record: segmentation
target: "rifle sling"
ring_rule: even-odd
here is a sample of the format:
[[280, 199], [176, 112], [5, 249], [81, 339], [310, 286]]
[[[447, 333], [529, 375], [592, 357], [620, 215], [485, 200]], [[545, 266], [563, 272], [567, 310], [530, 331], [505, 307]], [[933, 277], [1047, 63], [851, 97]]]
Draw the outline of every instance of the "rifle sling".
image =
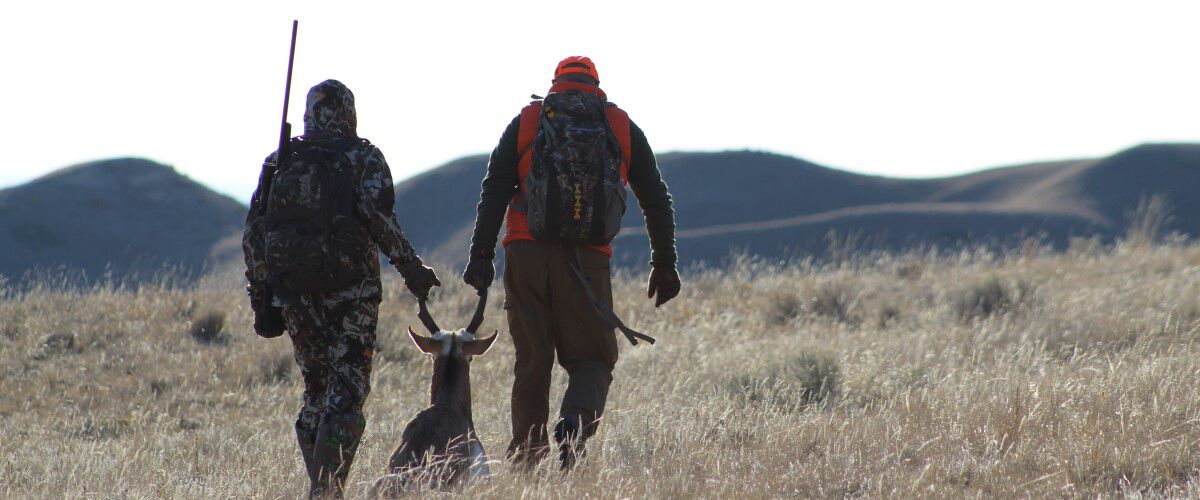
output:
[[579, 247], [575, 245], [564, 244], [564, 249], [568, 251], [566, 261], [584, 289], [591, 304], [602, 320], [623, 333], [632, 345], [638, 345], [638, 338], [651, 344], [655, 344], [656, 339], [629, 328], [609, 306], [598, 298], [594, 291], [590, 281], [582, 270], [581, 264], [582, 260], [579, 251]]

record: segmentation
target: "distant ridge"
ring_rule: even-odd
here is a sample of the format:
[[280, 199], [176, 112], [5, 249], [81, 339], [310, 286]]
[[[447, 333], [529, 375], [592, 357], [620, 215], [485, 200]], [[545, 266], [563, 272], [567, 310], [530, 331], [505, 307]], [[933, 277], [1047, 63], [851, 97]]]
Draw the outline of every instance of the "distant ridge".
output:
[[[1126, 215], [1144, 196], [1165, 195], [1173, 211], [1166, 230], [1200, 236], [1200, 198], [1192, 194], [1193, 186], [1200, 185], [1200, 144], [1144, 144], [1104, 158], [1054, 161], [995, 168], [960, 176], [928, 179], [901, 179], [856, 174], [828, 168], [793, 157], [764, 152], [670, 153], [658, 155], [659, 164], [675, 198], [680, 254], [687, 262], [721, 260], [735, 251], [774, 256], [824, 253], [828, 248], [827, 234], [853, 238], [866, 248], [900, 249], [936, 245], [944, 248], [965, 244], [1015, 245], [1027, 237], [1037, 237], [1062, 248], [1074, 236], [1095, 236], [1108, 241], [1126, 232]], [[467, 248], [486, 157], [476, 156], [459, 160], [397, 185], [398, 205], [419, 248], [447, 253], [448, 258], [461, 259]], [[649, 257], [639, 209], [634, 201], [629, 208], [622, 233], [616, 243], [616, 260], [629, 264], [642, 264]]]
[[[862, 249], [951, 248], [965, 244], [1014, 245], [1031, 236], [1062, 248], [1073, 236], [1094, 236], [1109, 242], [1127, 231], [1129, 212], [1148, 195], [1163, 195], [1172, 211], [1164, 230], [1200, 236], [1200, 198], [1192, 192], [1200, 183], [1200, 144], [1145, 144], [1103, 158], [1064, 160], [995, 168], [966, 175], [931, 179], [901, 179], [854, 174], [779, 154], [746, 151], [660, 154], [659, 164], [675, 198], [680, 255], [685, 263], [717, 262], [738, 251], [766, 256], [825, 255], [830, 233], [852, 240]], [[17, 187], [0, 190], [0, 274], [11, 279], [35, 267], [69, 266], [95, 275], [109, 269], [117, 273], [152, 270], [166, 264], [196, 270], [207, 264], [240, 263], [240, 237], [246, 206], [216, 193], [161, 164], [138, 158], [117, 158], [68, 167]], [[460, 263], [467, 253], [487, 155], [474, 155], [455, 160], [397, 184], [396, 211], [408, 238], [433, 262]], [[639, 208], [632, 194], [624, 229], [615, 244], [615, 260], [624, 265], [644, 265], [649, 253]]]
[[0, 191], [0, 273], [13, 279], [34, 268], [52, 269], [62, 265], [94, 277], [110, 270], [118, 275], [138, 271], [154, 271], [166, 265], [194, 271], [206, 263], [232, 258], [226, 241], [224, 255], [215, 254], [221, 249], [221, 242], [240, 230], [247, 209], [233, 199], [221, 195], [161, 164], [138, 158], [118, 158], [80, 164], [56, 171], [25, 184]]

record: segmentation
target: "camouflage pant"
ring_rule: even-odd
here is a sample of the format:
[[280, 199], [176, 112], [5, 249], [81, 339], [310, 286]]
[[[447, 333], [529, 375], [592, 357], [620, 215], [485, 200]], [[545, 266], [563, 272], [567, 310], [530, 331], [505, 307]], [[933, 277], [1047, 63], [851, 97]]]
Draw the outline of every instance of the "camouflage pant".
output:
[[310, 300], [306, 296], [298, 305], [287, 304], [283, 308], [283, 315], [294, 346], [296, 360], [301, 369], [305, 386], [303, 405], [296, 423], [297, 430], [315, 433], [324, 414], [337, 415], [361, 415], [363, 404], [370, 390], [371, 360], [376, 339], [379, 299]]

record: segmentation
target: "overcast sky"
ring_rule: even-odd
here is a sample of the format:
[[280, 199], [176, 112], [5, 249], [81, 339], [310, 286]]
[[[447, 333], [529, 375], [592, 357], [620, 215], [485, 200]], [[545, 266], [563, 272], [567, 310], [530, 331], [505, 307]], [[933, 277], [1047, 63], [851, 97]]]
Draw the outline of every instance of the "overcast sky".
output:
[[342, 80], [357, 94], [359, 133], [381, 147], [398, 181], [463, 155], [488, 152], [531, 93], [545, 92], [555, 63], [567, 54], [592, 56], [605, 90], [643, 128], [656, 151], [770, 150], [857, 172], [909, 177], [945, 175], [1034, 160], [1104, 155], [1144, 141], [1200, 141], [1200, 2], [1008, 1], [742, 2], [716, 2], [409, 2], [10, 2], [0, 20], [0, 88], [5, 116], [0, 121], [0, 186], [14, 185], [71, 163], [115, 156], [140, 156], [159, 161], [240, 200], [249, 199], [261, 161], [276, 145], [291, 18], [301, 20], [290, 118], [299, 132], [306, 90], [326, 77]]

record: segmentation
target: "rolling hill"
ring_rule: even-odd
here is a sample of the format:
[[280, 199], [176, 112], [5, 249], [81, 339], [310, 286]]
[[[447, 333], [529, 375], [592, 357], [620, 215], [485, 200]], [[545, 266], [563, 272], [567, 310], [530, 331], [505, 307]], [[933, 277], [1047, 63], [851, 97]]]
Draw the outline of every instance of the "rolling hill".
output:
[[[1129, 211], [1149, 195], [1162, 195], [1173, 210], [1164, 230], [1200, 236], [1200, 199], [1191, 192], [1200, 182], [1200, 144], [1146, 144], [1104, 158], [1055, 161], [997, 168], [960, 176], [930, 179], [901, 179], [853, 174], [786, 156], [762, 152], [666, 153], [657, 158], [675, 199], [680, 254], [685, 263], [722, 261], [736, 251], [767, 256], [822, 255], [830, 249], [828, 235], [835, 234], [861, 248], [952, 247], [963, 244], [1013, 245], [1032, 235], [1061, 248], [1074, 236], [1096, 236], [1109, 242], [1127, 231]], [[94, 162], [67, 168], [0, 193], [0, 274], [13, 278], [34, 267], [65, 265], [96, 275], [109, 269], [117, 273], [153, 269], [169, 263], [196, 270], [208, 262], [239, 262], [239, 237], [246, 207], [158, 164], [145, 160], [124, 158]], [[467, 252], [486, 155], [463, 157], [397, 184], [396, 210], [407, 235], [424, 255], [440, 262], [460, 262]], [[616, 261], [626, 265], [642, 265], [649, 253], [636, 200], [625, 217], [625, 229], [616, 242]]]
[[240, 240], [230, 243], [231, 236], [240, 233], [247, 209], [233, 199], [218, 194], [163, 165], [142, 159], [119, 158], [82, 164], [60, 170], [19, 186], [0, 191], [0, 274], [15, 279], [31, 269], [52, 269], [62, 266], [84, 271], [92, 279], [109, 270], [119, 277], [137, 272], [154, 272], [168, 265], [187, 271], [199, 270], [207, 262], [227, 260], [240, 252]]
[[[934, 245], [946, 247], [964, 243], [1010, 245], [1032, 235], [1063, 247], [1072, 236], [1097, 236], [1108, 241], [1126, 231], [1126, 214], [1143, 198], [1157, 193], [1166, 197], [1174, 213], [1165, 230], [1200, 235], [1200, 199], [1191, 194], [1192, 186], [1200, 185], [1200, 144], [1147, 144], [1105, 158], [1058, 161], [997, 168], [960, 176], [932, 179], [899, 179], [855, 174], [824, 167], [800, 159], [762, 152], [670, 153], [659, 155], [659, 165], [675, 199], [680, 255], [688, 262], [721, 260], [736, 251], [775, 256], [826, 252], [830, 232], [853, 239], [863, 247], [894, 249]], [[467, 157], [397, 185], [397, 206], [415, 243], [423, 249], [466, 254], [486, 156]], [[634, 202], [627, 213], [624, 230], [616, 243], [616, 259], [628, 265], [646, 261], [648, 245], [642, 229], [640, 210]]]

